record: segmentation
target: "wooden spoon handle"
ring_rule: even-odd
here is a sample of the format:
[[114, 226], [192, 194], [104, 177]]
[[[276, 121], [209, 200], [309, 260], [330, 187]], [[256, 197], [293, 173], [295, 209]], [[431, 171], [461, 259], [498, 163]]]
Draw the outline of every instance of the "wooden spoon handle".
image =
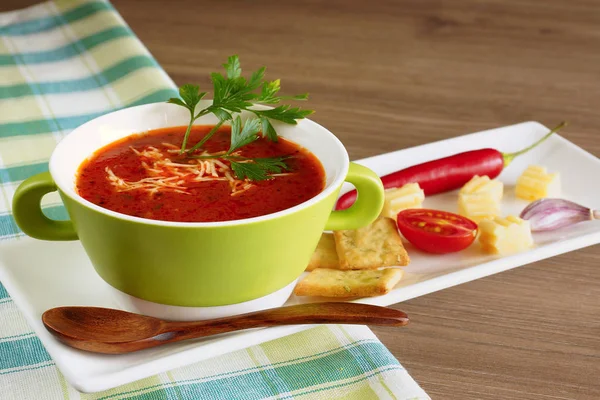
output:
[[285, 325], [308, 324], [325, 324], [329, 323], [342, 324], [363, 324], [383, 326], [403, 326], [408, 324], [409, 320], [407, 315], [402, 311], [384, 307], [356, 303], [328, 302], [322, 303], [305, 304], [271, 309], [230, 317], [207, 321], [193, 322], [169, 322], [165, 324], [162, 332], [168, 332], [174, 335], [168, 335], [168, 341], [175, 341], [212, 335], [240, 330], [253, 328]]

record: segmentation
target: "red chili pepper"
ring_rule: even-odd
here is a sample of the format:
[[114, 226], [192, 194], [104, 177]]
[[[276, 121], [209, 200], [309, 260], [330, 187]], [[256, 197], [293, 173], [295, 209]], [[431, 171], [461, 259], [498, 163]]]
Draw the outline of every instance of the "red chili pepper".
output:
[[[566, 123], [562, 122], [534, 144], [518, 152], [506, 154], [490, 148], [470, 151], [416, 165], [381, 177], [385, 189], [397, 188], [409, 183], [418, 183], [426, 195], [431, 195], [457, 189], [464, 185], [476, 175], [482, 176], [486, 175], [491, 179], [497, 177], [508, 164], [516, 157], [532, 149], [544, 141], [554, 133], [564, 127]], [[343, 195], [337, 202], [336, 209], [341, 210], [350, 207], [356, 199], [356, 189]]]

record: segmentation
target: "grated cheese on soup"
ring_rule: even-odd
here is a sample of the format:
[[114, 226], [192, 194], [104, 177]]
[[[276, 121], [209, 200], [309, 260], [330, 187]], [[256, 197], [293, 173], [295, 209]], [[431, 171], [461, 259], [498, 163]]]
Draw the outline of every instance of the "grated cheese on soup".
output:
[[[256, 186], [248, 180], [240, 180], [235, 178], [229, 165], [219, 159], [191, 159], [184, 163], [175, 163], [154, 146], [148, 146], [141, 150], [136, 150], [133, 146], [129, 148], [141, 159], [141, 165], [150, 176], [136, 181], [128, 181], [117, 176], [109, 166], [105, 168], [107, 178], [117, 191], [122, 192], [133, 190], [143, 190], [153, 194], [161, 190], [185, 194], [189, 194], [189, 184], [194, 182], [217, 181], [228, 181], [231, 189], [231, 196], [236, 196]], [[164, 147], [169, 147], [168, 153], [179, 153], [178, 149], [167, 143], [162, 143]], [[209, 155], [203, 152], [200, 156]]]

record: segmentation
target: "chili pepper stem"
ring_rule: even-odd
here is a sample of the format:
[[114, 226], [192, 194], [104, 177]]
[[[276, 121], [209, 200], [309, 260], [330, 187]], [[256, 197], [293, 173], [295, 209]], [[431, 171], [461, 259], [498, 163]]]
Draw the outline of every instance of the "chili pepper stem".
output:
[[555, 133], [567, 125], [565, 120], [555, 127], [547, 134], [543, 137], [531, 145], [519, 151], [513, 153], [509, 153], [505, 154], [503, 153], [504, 167], [506, 167], [518, 156], [523, 154], [536, 147], [543, 142], [548, 139], [551, 135]]

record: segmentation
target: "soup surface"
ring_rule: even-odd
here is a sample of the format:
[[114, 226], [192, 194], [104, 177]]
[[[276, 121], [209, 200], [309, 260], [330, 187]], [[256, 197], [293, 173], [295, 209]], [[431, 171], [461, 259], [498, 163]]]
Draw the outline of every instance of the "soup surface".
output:
[[[241, 148], [238, 155], [251, 158], [289, 156], [285, 161], [289, 169], [262, 181], [238, 180], [232, 172], [227, 161], [190, 158], [178, 154], [187, 127], [172, 127], [130, 136], [100, 149], [80, 166], [76, 183], [78, 194], [85, 199], [106, 209], [133, 216], [156, 220], [184, 222], [208, 222], [237, 220], [265, 215], [292, 207], [310, 199], [322, 191], [325, 183], [325, 173], [319, 160], [310, 152], [294, 143], [281, 138], [275, 143], [262, 138]], [[230, 145], [230, 128], [223, 126], [203, 147], [204, 151], [212, 154], [227, 150]], [[194, 144], [207, 134], [212, 126], [195, 126], [190, 135], [189, 143]]]

